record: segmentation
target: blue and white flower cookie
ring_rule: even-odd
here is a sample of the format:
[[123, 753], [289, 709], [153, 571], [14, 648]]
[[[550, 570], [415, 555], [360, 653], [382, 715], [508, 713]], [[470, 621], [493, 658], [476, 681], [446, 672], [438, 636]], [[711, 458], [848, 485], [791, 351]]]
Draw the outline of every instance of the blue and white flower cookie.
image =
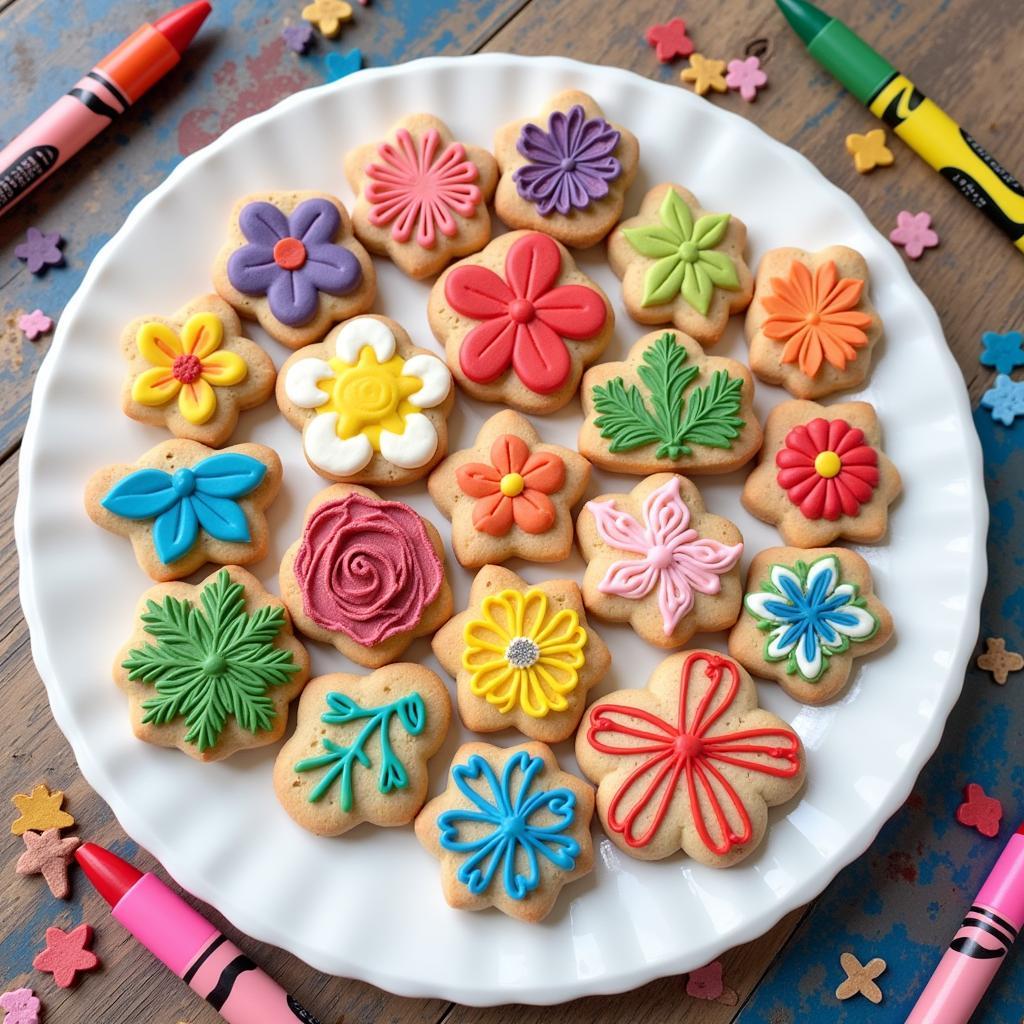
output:
[[792, 698], [807, 704], [821, 704], [834, 698], [845, 688], [852, 671], [854, 658], [876, 651], [886, 643], [894, 631], [891, 615], [874, 593], [870, 567], [861, 556], [844, 548], [770, 548], [756, 555], [750, 567], [740, 617], [729, 636], [729, 653], [754, 675], [776, 680]]
[[536, 741], [507, 749], [473, 741], [460, 747], [453, 760], [447, 790], [424, 807], [415, 821], [415, 833], [424, 847], [440, 860], [444, 897], [455, 909], [478, 910], [493, 906], [509, 916], [535, 924], [550, 912], [563, 886], [593, 870], [593, 850], [590, 827], [595, 805], [593, 788], [578, 777], [561, 770], [549, 746]]

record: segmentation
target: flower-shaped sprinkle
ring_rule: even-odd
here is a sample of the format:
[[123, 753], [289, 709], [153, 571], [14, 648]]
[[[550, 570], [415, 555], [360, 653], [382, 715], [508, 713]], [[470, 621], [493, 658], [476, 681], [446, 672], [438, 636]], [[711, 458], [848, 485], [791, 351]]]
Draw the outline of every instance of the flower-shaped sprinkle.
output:
[[659, 209], [659, 225], [624, 229], [623, 233], [632, 247], [643, 256], [657, 260], [645, 273], [642, 305], [646, 307], [671, 302], [680, 294], [701, 315], [707, 314], [716, 287], [737, 290], [740, 284], [735, 264], [726, 253], [717, 251], [715, 247], [724, 239], [730, 220], [730, 214], [704, 214], [695, 223], [690, 208], [675, 189], [669, 187]]
[[908, 257], [915, 260], [920, 258], [926, 248], [931, 248], [939, 245], [939, 236], [931, 227], [931, 215], [925, 211], [915, 214], [906, 211], [900, 211], [897, 216], [897, 227], [890, 232], [889, 238], [893, 243], [903, 246]]
[[319, 197], [302, 201], [288, 216], [270, 202], [252, 202], [243, 207], [239, 216], [239, 228], [249, 243], [232, 253], [227, 262], [227, 274], [232, 287], [249, 296], [266, 296], [271, 312], [282, 324], [299, 327], [311, 320], [317, 311], [320, 292], [343, 296], [358, 287], [362, 278], [362, 268], [353, 253], [332, 241], [340, 227], [340, 215], [334, 204]]
[[396, 143], [382, 142], [378, 148], [379, 163], [372, 163], [365, 169], [369, 181], [364, 192], [371, 206], [368, 220], [376, 227], [392, 224], [392, 239], [402, 243], [409, 241], [415, 228], [415, 240], [422, 248], [431, 249], [435, 246], [437, 231], [451, 239], [459, 230], [452, 211], [463, 217], [472, 217], [483, 198], [480, 188], [474, 183], [479, 175], [477, 166], [467, 158], [464, 146], [459, 142], [452, 142], [439, 154], [441, 138], [436, 128], [431, 128], [415, 140], [405, 127], [396, 131]]
[[1001, 801], [986, 794], [982, 786], [976, 783], [968, 783], [964, 790], [964, 802], [959, 805], [956, 812], [956, 818], [959, 823], [969, 827], [975, 827], [980, 834], [992, 838], [998, 834], [1003, 812]]
[[19, 328], [29, 340], [34, 340], [41, 335], [49, 332], [53, 325], [53, 320], [38, 308], [30, 312], [24, 313], [18, 319]]
[[554, 211], [566, 216], [573, 209], [582, 210], [608, 194], [610, 183], [620, 176], [622, 166], [614, 155], [621, 134], [600, 117], [588, 119], [582, 105], [576, 104], [568, 112], [556, 111], [550, 113], [547, 132], [534, 123], [524, 124], [516, 149], [530, 162], [514, 170], [513, 177], [520, 196], [535, 205], [540, 216], [548, 216]]
[[28, 831], [45, 831], [51, 829], [60, 829], [75, 825], [75, 818], [62, 809], [64, 793], [58, 790], [51, 793], [45, 783], [40, 783], [33, 788], [31, 794], [18, 793], [11, 797], [11, 801], [19, 812], [19, 817], [11, 824], [11, 833], [16, 836], [22, 835]]
[[1024, 655], [1006, 648], [1006, 639], [989, 637], [986, 641], [986, 651], [976, 659], [978, 667], [987, 672], [991, 673], [995, 682], [1001, 685], [1005, 685], [1011, 672], [1017, 672], [1024, 668]]
[[558, 455], [543, 450], [532, 454], [524, 440], [514, 434], [505, 434], [495, 440], [490, 450], [491, 464], [469, 463], [459, 467], [455, 478], [464, 493], [477, 499], [473, 513], [473, 524], [477, 529], [494, 536], [505, 536], [514, 524], [527, 533], [540, 534], [550, 529], [555, 520], [555, 507], [548, 496], [558, 491], [565, 481], [565, 463]]
[[88, 947], [91, 943], [93, 935], [93, 928], [87, 924], [81, 924], [68, 933], [57, 927], [46, 928], [46, 948], [35, 956], [32, 962], [34, 967], [39, 971], [52, 974], [55, 982], [60, 988], [69, 988], [75, 983], [77, 973], [95, 969], [99, 964], [99, 959]]
[[837, 999], [843, 1001], [857, 995], [862, 995], [873, 1004], [880, 1004], [884, 995], [875, 980], [886, 970], [887, 964], [883, 959], [876, 957], [862, 965], [857, 957], [849, 952], [843, 952], [840, 957], [840, 963], [847, 977], [837, 988], [835, 994]]
[[290, 50], [301, 55], [308, 51], [313, 41], [313, 31], [311, 25], [307, 24], [289, 25], [281, 31], [281, 37]]
[[744, 100], [751, 102], [756, 99], [758, 89], [764, 87], [767, 83], [767, 75], [760, 67], [760, 60], [755, 54], [744, 59], [734, 59], [728, 62], [728, 73], [725, 79], [727, 85], [730, 89], [738, 90]]
[[536, 787], [537, 775], [546, 768], [543, 759], [519, 750], [506, 761], [500, 781], [489, 763], [477, 753], [470, 756], [466, 764], [454, 764], [451, 776], [460, 792], [475, 806], [475, 810], [449, 809], [437, 816], [441, 848], [468, 855], [460, 864], [455, 877], [475, 896], [488, 891], [500, 870], [504, 891], [512, 900], [523, 900], [541, 884], [540, 856], [563, 871], [573, 871], [581, 846], [570, 834], [575, 819], [576, 795], [565, 786], [547, 790]]
[[340, 32], [343, 23], [349, 21], [353, 16], [353, 10], [350, 4], [342, 0], [314, 0], [302, 9], [302, 18], [314, 24], [325, 37], [332, 38]]
[[743, 549], [742, 543], [726, 545], [710, 538], [702, 538], [690, 524], [690, 512], [681, 495], [679, 477], [674, 475], [644, 499], [642, 524], [627, 512], [616, 509], [614, 500], [589, 502], [586, 507], [593, 514], [599, 537], [612, 547], [641, 556], [613, 563], [597, 587], [601, 592], [633, 600], [644, 599], [656, 586], [665, 635], [670, 636], [684, 616], [693, 609], [695, 593], [713, 596], [721, 591], [721, 575], [737, 565]]
[[327, 361], [313, 357], [296, 359], [285, 374], [285, 391], [289, 400], [301, 409], [315, 409], [317, 415], [307, 423], [302, 435], [305, 452], [314, 465], [334, 476], [351, 476], [366, 467], [377, 452], [394, 465], [408, 470], [427, 464], [437, 451], [438, 437], [434, 423], [420, 411], [440, 405], [451, 391], [451, 374], [445, 364], [433, 354], [421, 353], [405, 358], [398, 354], [395, 335], [385, 323], [369, 316], [349, 320], [337, 333], [335, 356]]
[[654, 24], [648, 28], [645, 37], [648, 44], [655, 48], [657, 60], [662, 63], [669, 63], [675, 58], [681, 56], [687, 56], [694, 52], [694, 44], [686, 34], [686, 24], [683, 18], [676, 17], [663, 24]]
[[7, 1012], [3, 1024], [39, 1024], [40, 1001], [29, 988], [21, 988], [3, 993], [0, 997], [0, 1008]]
[[1024, 415], [1024, 382], [1015, 381], [1005, 374], [999, 374], [996, 379], [994, 387], [986, 391], [982, 396], [980, 401], [982, 405], [990, 409], [993, 419], [1007, 426], [1011, 425], [1016, 417]]
[[680, 79], [684, 82], [691, 82], [697, 95], [704, 95], [710, 90], [725, 93], [728, 87], [724, 73], [726, 69], [726, 62], [721, 60], [707, 58], [699, 53], [693, 53], [689, 59], [690, 66], [680, 73]]
[[106, 493], [99, 504], [114, 514], [130, 520], [153, 520], [152, 537], [157, 557], [165, 564], [170, 564], [188, 552], [198, 539], [200, 527], [216, 540], [248, 544], [252, 538], [246, 516], [237, 500], [253, 491], [265, 477], [268, 467], [262, 462], [249, 456], [231, 452], [215, 454], [188, 467], [178, 468], [173, 474], [154, 468], [140, 469], [125, 476]]
[[26, 232], [26, 241], [15, 247], [14, 253], [17, 258], [26, 262], [27, 268], [32, 274], [39, 274], [48, 266], [61, 266], [65, 259], [60, 247], [63, 243], [63, 237], [57, 232], [44, 233], [35, 227], [29, 227]]
[[491, 383], [511, 367], [525, 386], [539, 395], [557, 391], [570, 376], [572, 361], [564, 339], [585, 340], [597, 336], [605, 325], [608, 311], [598, 291], [580, 284], [554, 286], [561, 271], [562, 257], [557, 242], [538, 232], [529, 232], [510, 245], [505, 260], [505, 280], [487, 267], [465, 263], [455, 266], [445, 279], [444, 289], [447, 302], [458, 313], [482, 322], [467, 333], [459, 351], [460, 368], [470, 380], [483, 384]]
[[854, 158], [855, 169], [862, 174], [869, 173], [877, 167], [885, 167], [894, 164], [894, 155], [886, 144], [886, 134], [884, 128], [877, 128], [864, 134], [852, 133], [845, 138], [845, 148]]
[[153, 366], [134, 379], [131, 391], [132, 399], [146, 406], [162, 406], [177, 397], [180, 412], [191, 423], [199, 425], [208, 421], [216, 412], [217, 400], [214, 388], [231, 386], [240, 383], [247, 375], [247, 364], [237, 353], [220, 349], [223, 339], [223, 323], [214, 313], [196, 313], [184, 325], [180, 334], [159, 322], [149, 322], [140, 327], [136, 336], [136, 344], [140, 354]]
[[880, 478], [877, 451], [866, 442], [863, 431], [841, 419], [831, 420], [817, 418], [791, 429], [776, 456], [777, 482], [807, 519], [836, 521], [841, 516], [857, 516], [862, 505], [871, 500]]
[[745, 608], [756, 619], [758, 628], [767, 633], [763, 655], [768, 662], [787, 661], [786, 671], [810, 682], [819, 680], [828, 667], [830, 657], [847, 651], [851, 644], [866, 641], [875, 635], [879, 627], [878, 619], [868, 610], [856, 584], [841, 582], [840, 563], [834, 554], [819, 558], [809, 565], [799, 560], [793, 566], [773, 565], [770, 571], [770, 580], [762, 584], [762, 591], [747, 594], [744, 600]]
[[857, 278], [839, 278], [834, 260], [827, 260], [813, 272], [800, 260], [792, 260], [787, 277], [770, 278], [772, 292], [763, 298], [764, 308], [770, 315], [760, 327], [768, 338], [786, 342], [780, 360], [785, 364], [797, 363], [801, 371], [809, 377], [815, 377], [825, 360], [840, 371], [857, 356], [857, 349], [865, 346], [868, 340], [865, 330], [871, 323], [871, 316], [857, 309], [866, 282]]
[[996, 369], [999, 374], [1008, 375], [1015, 369], [1024, 366], [1024, 335], [1019, 331], [1010, 331], [1004, 334], [992, 332], [984, 332], [982, 336], [983, 352], [980, 358], [981, 364]]
[[27, 830], [22, 834], [25, 850], [18, 859], [15, 870], [20, 875], [38, 874], [43, 877], [52, 895], [61, 899], [67, 898], [69, 892], [68, 867], [80, 842], [78, 837], [61, 837], [59, 829], [49, 828], [41, 833]]
[[583, 649], [587, 642], [587, 634], [576, 611], [564, 608], [551, 612], [545, 591], [535, 588], [524, 591], [508, 589], [484, 598], [479, 619], [470, 620], [465, 627], [462, 666], [471, 673], [470, 689], [474, 696], [483, 698], [504, 714], [518, 707], [532, 718], [544, 718], [551, 712], [564, 711], [569, 707], [565, 697], [577, 687], [584, 660]]

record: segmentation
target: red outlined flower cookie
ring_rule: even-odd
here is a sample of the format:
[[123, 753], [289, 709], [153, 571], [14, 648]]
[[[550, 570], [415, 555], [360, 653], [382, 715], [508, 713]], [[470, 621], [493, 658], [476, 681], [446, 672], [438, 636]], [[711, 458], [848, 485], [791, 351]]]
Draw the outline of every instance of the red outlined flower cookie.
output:
[[242, 336], [241, 322], [232, 308], [216, 295], [201, 295], [169, 317], [143, 316], [130, 323], [122, 333], [121, 349], [129, 368], [122, 389], [122, 409], [130, 418], [150, 425], [165, 426], [172, 434], [218, 448], [227, 441], [237, 424], [239, 412], [259, 405], [273, 393], [276, 371], [272, 360], [258, 345]]
[[840, 537], [858, 544], [880, 541], [888, 527], [888, 507], [901, 492], [899, 472], [881, 449], [881, 428], [874, 409], [869, 403], [853, 402], [825, 407], [809, 401], [790, 400], [775, 407], [767, 418], [760, 463], [746, 479], [741, 501], [750, 513], [778, 528], [787, 545], [806, 548], [827, 546]]
[[606, 296], [596, 284], [578, 270], [569, 252], [554, 240], [536, 231], [517, 231], [497, 237], [479, 254], [466, 258], [444, 272], [432, 289], [428, 311], [430, 326], [445, 349], [449, 367], [462, 388], [473, 398], [501, 403], [528, 413], [549, 413], [563, 407], [577, 390], [584, 368], [599, 359], [609, 341], [614, 325], [614, 314]]
[[597, 807], [602, 826], [615, 844], [627, 854], [645, 860], [663, 859], [681, 850], [694, 859], [713, 867], [726, 867], [747, 857], [762, 843], [767, 829], [767, 808], [790, 800], [803, 786], [806, 755], [798, 735], [778, 717], [758, 707], [756, 687], [748, 674], [732, 659], [705, 649], [671, 655], [656, 668], [646, 688], [618, 691], [595, 702], [588, 710], [576, 738], [576, 756], [582, 772], [598, 786]]
[[407, 275], [417, 280], [437, 273], [452, 259], [481, 250], [490, 238], [491, 227], [487, 204], [493, 194], [498, 178], [496, 159], [484, 149], [456, 141], [445, 123], [432, 115], [420, 113], [400, 119], [385, 140], [354, 148], [345, 158], [345, 174], [357, 198], [352, 217], [355, 234], [370, 251], [387, 256]]
[[773, 249], [764, 255], [758, 268], [753, 299], [747, 312], [745, 329], [750, 347], [750, 367], [765, 382], [782, 386], [797, 398], [814, 399], [861, 385], [870, 373], [873, 350], [882, 337], [882, 324], [870, 300], [868, 267], [860, 253], [843, 246], [832, 246], [814, 253], [794, 248]]
[[568, 558], [573, 542], [573, 508], [585, 492], [591, 469], [586, 459], [570, 449], [542, 442], [529, 420], [510, 409], [492, 416], [481, 428], [473, 447], [452, 454], [433, 471], [427, 481], [430, 495], [442, 513], [452, 521], [452, 544], [457, 560], [468, 569], [498, 563], [516, 556], [532, 561], [553, 562]]

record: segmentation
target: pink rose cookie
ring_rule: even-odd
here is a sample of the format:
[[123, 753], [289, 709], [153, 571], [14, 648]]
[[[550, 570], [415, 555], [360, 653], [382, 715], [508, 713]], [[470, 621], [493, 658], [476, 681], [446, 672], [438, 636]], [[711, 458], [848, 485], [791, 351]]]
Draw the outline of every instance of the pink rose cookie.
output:
[[807, 758], [799, 737], [782, 719], [758, 707], [757, 690], [749, 675], [732, 659], [707, 649], [673, 654], [656, 668], [646, 688], [622, 690], [597, 700], [588, 710], [576, 739], [576, 758], [584, 775], [598, 785], [597, 811], [608, 837], [625, 853], [642, 860], [661, 860], [681, 850], [697, 861], [713, 867], [727, 867], [751, 855], [763, 841], [768, 827], [768, 808], [790, 801], [803, 786]]
[[122, 389], [122, 409], [132, 419], [155, 426], [165, 426], [173, 435], [216, 447], [225, 443], [235, 428], [240, 411], [260, 405], [273, 391], [276, 371], [272, 360], [258, 345], [241, 336], [241, 324], [235, 311], [216, 295], [200, 295], [170, 317], [147, 316], [136, 319], [123, 331], [121, 348], [129, 369]]
[[419, 113], [401, 119], [385, 140], [356, 148], [345, 157], [345, 175], [357, 198], [352, 217], [355, 234], [371, 252], [387, 256], [407, 275], [417, 280], [437, 273], [452, 259], [481, 250], [488, 241], [492, 230], [487, 206], [497, 183], [497, 165], [492, 155], [484, 149], [455, 141], [447, 126], [435, 116]]
[[338, 483], [320, 492], [307, 506], [302, 536], [284, 553], [279, 575], [282, 598], [298, 630], [306, 636], [334, 646], [338, 651], [364, 667], [376, 668], [398, 659], [415, 638], [435, 632], [452, 614], [453, 600], [444, 565], [442, 540], [436, 529], [405, 503], [383, 500], [366, 488]]
[[669, 649], [682, 646], [696, 633], [728, 629], [739, 616], [742, 592], [738, 563], [743, 549], [741, 533], [730, 521], [707, 512], [695, 484], [676, 474], [656, 474], [640, 482], [629, 494], [604, 495], [587, 503], [577, 519], [577, 535], [583, 555], [588, 561], [582, 589], [587, 610], [608, 621], [628, 621], [639, 636], [655, 646]]
[[454, 453], [442, 462], [427, 479], [430, 495], [442, 513], [452, 521], [452, 544], [457, 560], [468, 569], [498, 563], [515, 556], [538, 562], [558, 562], [569, 556], [573, 542], [572, 508], [584, 493], [591, 473], [588, 461], [575, 452], [560, 446], [543, 443], [528, 419], [508, 409], [491, 417], [481, 428], [474, 447]]
[[321, 339], [333, 324], [369, 310], [377, 293], [375, 271], [369, 255], [353, 235], [348, 215], [338, 199], [325, 193], [306, 191], [254, 193], [238, 201], [232, 213], [228, 240], [215, 261], [212, 273], [215, 290], [245, 318], [257, 320], [270, 336], [292, 349]]
[[445, 348], [448, 364], [459, 385], [473, 398], [501, 403], [524, 412], [542, 414], [556, 411], [568, 403], [578, 388], [584, 368], [598, 360], [609, 342], [614, 324], [614, 313], [603, 291], [577, 268], [567, 249], [540, 232], [516, 231], [495, 238], [481, 253], [468, 257], [446, 270], [433, 287], [427, 313], [432, 331]]
[[495, 153], [501, 173], [495, 198], [496, 213], [509, 227], [538, 230], [571, 247], [586, 248], [600, 242], [621, 216], [625, 194], [636, 174], [639, 152], [636, 137], [622, 126], [609, 123], [593, 98], [582, 92], [571, 90], [554, 95], [535, 118], [516, 121], [499, 128], [495, 138]]
[[406, 484], [421, 478], [447, 453], [447, 418], [455, 399], [450, 371], [440, 357], [413, 345], [405, 329], [388, 317], [369, 315], [355, 318], [335, 327], [320, 344], [309, 345], [289, 357], [278, 375], [277, 402], [285, 418], [302, 432], [303, 451], [312, 469], [329, 480], [380, 485]]
[[744, 223], [727, 213], [710, 213], [702, 209], [694, 195], [679, 185], [659, 184], [647, 193], [636, 216], [620, 223], [608, 238], [608, 258], [613, 270], [622, 279], [624, 303], [631, 316], [641, 324], [672, 324], [707, 347], [716, 343], [722, 335], [730, 316], [747, 308], [753, 291], [753, 278], [744, 259], [747, 233]]
[[760, 462], [746, 480], [741, 497], [745, 508], [758, 518], [777, 527], [787, 545], [804, 548], [826, 546], [840, 538], [856, 543], [871, 543], [883, 539], [888, 527], [888, 508], [901, 492], [901, 479], [894, 465], [881, 450], [881, 428], [873, 406], [859, 401], [825, 407], [809, 401], [790, 400], [777, 405], [768, 416]]

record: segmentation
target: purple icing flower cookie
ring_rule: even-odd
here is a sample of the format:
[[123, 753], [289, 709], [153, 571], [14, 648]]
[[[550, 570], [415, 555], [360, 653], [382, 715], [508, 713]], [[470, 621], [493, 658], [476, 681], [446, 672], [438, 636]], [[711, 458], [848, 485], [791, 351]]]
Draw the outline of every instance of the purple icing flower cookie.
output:
[[312, 192], [281, 192], [247, 196], [233, 210], [229, 240], [214, 263], [213, 276], [215, 288], [241, 315], [256, 320], [274, 338], [293, 349], [320, 339], [333, 324], [369, 310], [376, 292], [375, 272], [367, 253], [353, 235], [350, 220], [341, 202], [329, 195]]
[[495, 154], [502, 174], [495, 197], [495, 208], [500, 218], [511, 227], [539, 230], [572, 247], [587, 247], [601, 240], [621, 217], [624, 195], [636, 173], [639, 149], [635, 136], [625, 128], [607, 121], [597, 103], [588, 94], [568, 90], [552, 97], [536, 117], [504, 125], [495, 136]]

